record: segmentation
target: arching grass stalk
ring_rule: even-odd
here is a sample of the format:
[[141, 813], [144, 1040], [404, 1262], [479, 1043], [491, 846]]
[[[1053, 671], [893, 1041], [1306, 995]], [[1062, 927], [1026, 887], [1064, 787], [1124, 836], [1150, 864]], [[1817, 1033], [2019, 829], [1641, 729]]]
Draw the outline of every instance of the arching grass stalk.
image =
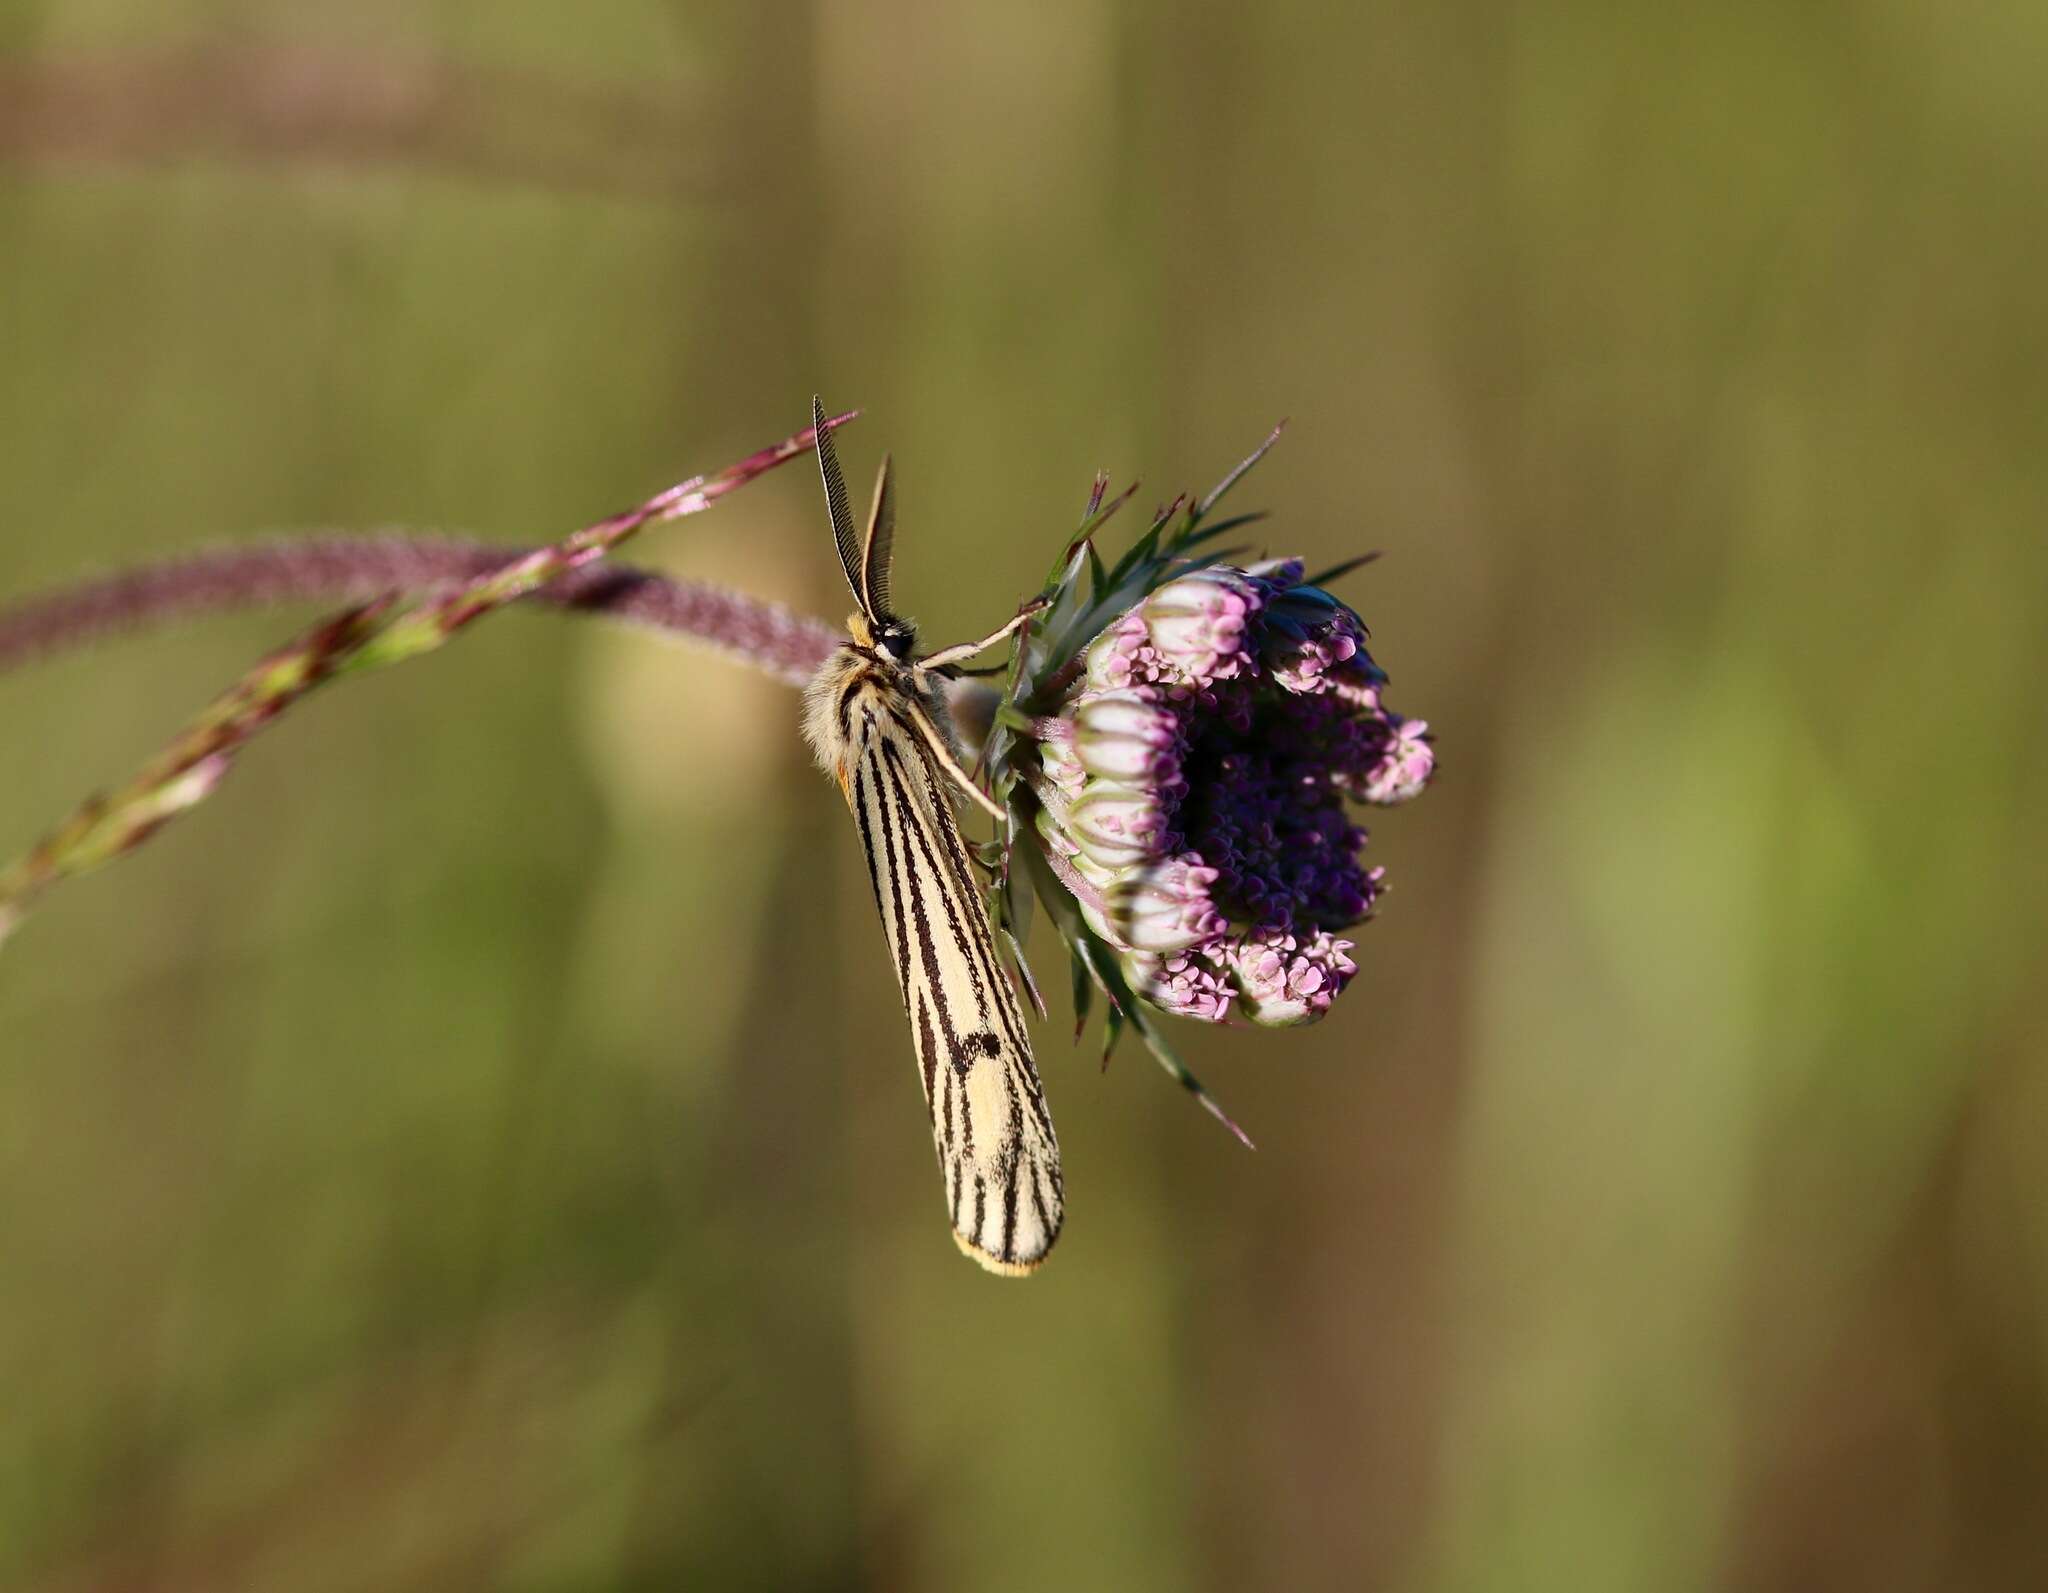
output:
[[[345, 674], [396, 664], [437, 649], [474, 621], [553, 584], [572, 581], [646, 526], [700, 512], [773, 467], [810, 452], [816, 434], [808, 428], [715, 474], [691, 478], [626, 512], [579, 530], [558, 543], [499, 559], [425, 597], [389, 589], [331, 615], [267, 658], [219, 696], [132, 779], [114, 791], [88, 799], [30, 850], [0, 872], [0, 940], [4, 940], [40, 896], [60, 880], [84, 873], [132, 852], [171, 820], [212, 794], [248, 740], [320, 685]], [[853, 418], [851, 411], [825, 423], [834, 428]]]
[[[497, 570], [529, 549], [458, 537], [385, 532], [369, 534], [305, 534], [213, 549], [124, 570], [0, 608], [0, 674], [49, 656], [126, 633], [212, 614], [297, 602], [337, 604], [367, 601], [386, 592], [437, 592]], [[529, 593], [526, 602], [681, 638], [711, 647], [793, 685], [802, 685], [844, 636], [841, 628], [783, 605], [710, 583], [677, 579], [609, 559], [562, 575]]]

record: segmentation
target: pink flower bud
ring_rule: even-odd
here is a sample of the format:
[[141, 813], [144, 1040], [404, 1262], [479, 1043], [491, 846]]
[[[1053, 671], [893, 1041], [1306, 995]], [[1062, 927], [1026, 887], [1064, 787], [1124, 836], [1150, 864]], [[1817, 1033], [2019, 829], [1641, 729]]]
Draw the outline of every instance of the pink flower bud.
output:
[[1107, 867], [1118, 868], [1155, 856], [1166, 827], [1166, 818], [1158, 792], [1107, 782], [1092, 782], [1067, 812], [1067, 828], [1084, 853], [1092, 860]]
[[1111, 623], [1087, 648], [1085, 680], [1091, 690], [1119, 690], [1157, 678], [1149, 630], [1141, 614], [1134, 609]]
[[1085, 693], [1073, 710], [1075, 755], [1088, 774], [1108, 780], [1128, 782], [1155, 782], [1175, 774], [1184, 740], [1180, 718], [1161, 701], [1162, 694], [1157, 687], [1132, 687], [1123, 690]]
[[1196, 687], [1241, 674], [1253, 663], [1247, 654], [1248, 624], [1264, 602], [1258, 584], [1242, 571], [1221, 565], [1194, 570], [1163, 585], [1139, 607], [1166, 678]]
[[1132, 866], [1104, 886], [1103, 893], [1108, 921], [1122, 943], [1141, 951], [1164, 953], [1182, 950], [1217, 938], [1228, 926], [1209, 893], [1220, 873], [1191, 856], [1180, 856], [1157, 863]]
[[1147, 1001], [1170, 1014], [1213, 1023], [1222, 1021], [1229, 1015], [1234, 995], [1230, 982], [1197, 952], [1179, 951], [1164, 955], [1137, 952], [1124, 959], [1124, 969], [1135, 990]]
[[1076, 752], [1073, 722], [1067, 719], [1053, 719], [1041, 722], [1038, 733], [1040, 766], [1052, 785], [1068, 798], [1078, 795], [1086, 781], [1087, 771]]
[[1353, 612], [1317, 587], [1299, 587], [1276, 596], [1269, 604], [1265, 617], [1261, 662], [1264, 671], [1284, 689], [1297, 694], [1313, 694], [1325, 690], [1325, 680], [1358, 658], [1370, 669], [1371, 661], [1365, 650], [1364, 626]]
[[1427, 738], [1427, 721], [1388, 715], [1387, 720], [1389, 735], [1384, 752], [1359, 783], [1358, 794], [1364, 801], [1378, 805], [1392, 805], [1410, 800], [1424, 789], [1433, 773], [1434, 751]]
[[1319, 931], [1304, 941], [1285, 931], [1262, 931], [1247, 937], [1230, 957], [1230, 967], [1241, 995], [1238, 1008], [1252, 1021], [1263, 1026], [1292, 1026], [1320, 1018], [1355, 971], [1355, 964], [1348, 955], [1353, 943]]

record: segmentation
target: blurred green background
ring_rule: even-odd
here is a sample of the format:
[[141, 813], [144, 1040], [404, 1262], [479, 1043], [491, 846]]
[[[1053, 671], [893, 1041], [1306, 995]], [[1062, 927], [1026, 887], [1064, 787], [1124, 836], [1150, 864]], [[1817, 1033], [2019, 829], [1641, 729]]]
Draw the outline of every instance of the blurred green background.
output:
[[[1050, 1267], [1022, 1286], [985, 1278], [948, 1241], [901, 1017], [846, 811], [797, 744], [794, 694], [708, 656], [546, 615], [496, 619], [444, 654], [322, 695], [256, 747], [219, 797], [130, 863], [57, 892], [0, 959], [0, 1586], [11, 1590], [828, 1588], [1994, 1589], [2048, 1586], [2048, 1070], [2043, 1043], [2048, 292], [2043, 292], [2046, 12], [1984, 3], [1440, 6], [443, 4], [0, 2], [0, 601], [128, 562], [283, 529], [423, 525], [522, 541], [561, 532], [801, 426], [812, 390], [867, 412], [841, 443], [858, 482], [893, 448], [902, 498], [898, 592], [935, 642], [986, 629], [1035, 581], [1101, 465], [1161, 496], [1212, 480], [1285, 414], [1288, 437], [1246, 490], [1284, 551], [1388, 554], [1349, 583], [1403, 708], [1437, 727], [1438, 786], [1373, 827], [1392, 886], [1350, 995], [1312, 1031], [1184, 1035], [1189, 1058], [1261, 1144], [1246, 1155], [1133, 1051], [1101, 1075], [1056, 1011], [1039, 1038], [1067, 1167], [1070, 1224]], [[0, 677], [0, 851], [125, 772], [302, 616], [274, 612], [151, 635]], [[845, 609], [812, 476], [792, 467], [634, 553], [836, 617]]]

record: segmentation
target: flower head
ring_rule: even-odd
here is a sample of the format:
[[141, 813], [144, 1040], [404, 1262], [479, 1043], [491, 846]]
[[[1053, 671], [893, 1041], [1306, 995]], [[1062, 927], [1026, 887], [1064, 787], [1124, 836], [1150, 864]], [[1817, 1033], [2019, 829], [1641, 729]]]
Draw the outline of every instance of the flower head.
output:
[[1148, 1026], [1142, 1007], [1212, 1023], [1237, 1018], [1265, 1026], [1299, 1025], [1323, 1016], [1356, 972], [1354, 928], [1374, 914], [1385, 872], [1362, 861], [1368, 833], [1354, 818], [1358, 804], [1392, 805], [1420, 794], [1434, 770], [1426, 723], [1390, 711], [1360, 616], [1293, 558], [1234, 564], [1202, 550], [1213, 537], [1251, 518], [1207, 523], [1223, 487], [1192, 507], [1166, 509], [1114, 567], [1096, 556], [1092, 536], [1106, 515], [1099, 486], [1086, 523], [1055, 571], [988, 741], [988, 765], [1013, 817], [1012, 842], [1029, 867], [1008, 869], [999, 907], [1007, 924], [1021, 921], [1014, 896], [1030, 889], [1046, 900], [1075, 959], [1077, 998], [1096, 985], [1112, 998], [1111, 1042], [1122, 1023], [1134, 1024], [1187, 1086], [1201, 1093]]
[[1370, 915], [1382, 875], [1360, 862], [1367, 832], [1351, 821], [1346, 802], [1402, 800], [1419, 790], [1429, 774], [1431, 750], [1418, 729], [1379, 706], [1380, 672], [1365, 649], [1365, 629], [1354, 612], [1323, 589], [1304, 583], [1299, 560], [1241, 568], [1214, 564], [1170, 577], [1109, 623], [1086, 646], [1079, 676], [1037, 730], [1042, 769], [1036, 830], [1094, 890], [1080, 905], [1087, 925], [1115, 954], [1134, 992], [1165, 1010], [1214, 1022], [1235, 1013], [1259, 1024], [1295, 1024], [1321, 1016], [1356, 969], [1341, 931]]

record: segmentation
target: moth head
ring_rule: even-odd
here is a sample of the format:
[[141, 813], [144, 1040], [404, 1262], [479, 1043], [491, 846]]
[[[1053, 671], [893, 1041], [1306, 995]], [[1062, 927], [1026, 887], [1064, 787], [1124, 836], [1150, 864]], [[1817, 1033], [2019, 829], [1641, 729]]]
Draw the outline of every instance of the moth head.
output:
[[899, 663], [910, 661], [915, 647], [915, 629], [906, 621], [892, 617], [883, 622], [873, 633], [873, 646]]
[[915, 626], [910, 622], [893, 616], [877, 619], [859, 609], [847, 616], [846, 625], [853, 644], [860, 649], [881, 654], [898, 663], [908, 663], [914, 658], [916, 643]]

